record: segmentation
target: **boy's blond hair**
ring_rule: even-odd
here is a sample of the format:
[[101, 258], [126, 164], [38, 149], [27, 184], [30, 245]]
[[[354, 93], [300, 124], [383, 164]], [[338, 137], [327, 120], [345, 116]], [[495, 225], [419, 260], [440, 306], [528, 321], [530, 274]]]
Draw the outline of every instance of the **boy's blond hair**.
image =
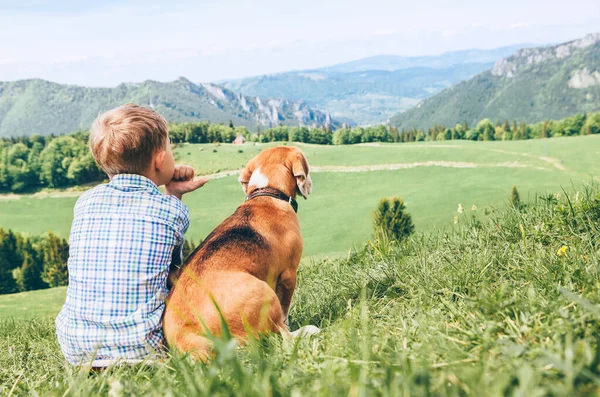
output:
[[150, 167], [153, 155], [159, 150], [166, 150], [168, 135], [168, 126], [166, 120], [158, 113], [150, 109], [133, 104], [125, 104], [99, 115], [93, 123], [90, 132], [89, 145], [94, 157], [103, 170], [110, 176], [121, 174], [143, 174]]

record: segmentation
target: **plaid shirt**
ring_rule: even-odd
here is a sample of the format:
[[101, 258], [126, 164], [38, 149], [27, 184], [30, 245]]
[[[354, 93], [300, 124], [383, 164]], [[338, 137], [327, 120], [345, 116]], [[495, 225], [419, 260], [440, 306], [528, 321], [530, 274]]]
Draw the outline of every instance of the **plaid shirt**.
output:
[[66, 301], [56, 320], [57, 337], [62, 350], [68, 362], [72, 364], [90, 364], [95, 367], [107, 366], [118, 361], [137, 362], [149, 357], [156, 357], [163, 343], [163, 336], [161, 319], [164, 309], [164, 301], [168, 293], [167, 277], [174, 250], [184, 242], [184, 235], [189, 225], [189, 213], [187, 207], [174, 196], [163, 195], [152, 181], [140, 175], [116, 175], [109, 183], [95, 187], [82, 195], [75, 205], [73, 222], [70, 234], [70, 248], [68, 264], [69, 280]]

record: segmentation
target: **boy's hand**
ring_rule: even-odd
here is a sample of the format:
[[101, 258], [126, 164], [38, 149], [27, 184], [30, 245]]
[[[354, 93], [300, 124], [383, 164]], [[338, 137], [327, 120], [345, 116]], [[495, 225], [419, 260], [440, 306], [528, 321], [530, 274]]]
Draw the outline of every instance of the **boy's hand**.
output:
[[167, 195], [172, 195], [181, 200], [183, 194], [193, 191], [201, 187], [210, 180], [207, 178], [200, 178], [194, 179], [194, 171], [192, 167], [188, 166], [176, 166], [172, 180], [165, 186]]

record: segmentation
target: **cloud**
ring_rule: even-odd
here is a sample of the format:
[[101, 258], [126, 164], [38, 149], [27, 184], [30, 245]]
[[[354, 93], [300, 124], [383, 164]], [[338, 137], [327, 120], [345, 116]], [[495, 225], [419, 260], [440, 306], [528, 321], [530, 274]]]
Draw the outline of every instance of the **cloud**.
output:
[[512, 24], [507, 28], [509, 29], [514, 29], [527, 28], [531, 26], [529, 23], [524, 22], [520, 21], [522, 22], [519, 22]]

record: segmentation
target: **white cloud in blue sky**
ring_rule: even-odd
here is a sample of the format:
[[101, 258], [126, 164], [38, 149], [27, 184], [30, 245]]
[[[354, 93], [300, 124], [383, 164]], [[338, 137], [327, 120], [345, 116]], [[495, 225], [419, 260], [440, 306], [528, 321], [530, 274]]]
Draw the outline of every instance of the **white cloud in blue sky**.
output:
[[510, 1], [499, 4], [458, 0], [452, 1], [432, 0], [412, 1], [376, 0], [362, 1], [348, 0], [291, 2], [266, 0], [244, 1], [179, 1], [131, 0], [127, 1], [23, 0], [11, 2], [0, 0], [0, 81], [37, 77], [67, 83], [101, 86], [148, 79], [167, 81], [183, 75], [194, 81], [209, 81], [289, 70], [317, 67], [379, 54], [421, 55], [468, 48], [489, 48], [518, 43], [551, 43], [569, 40], [600, 29], [600, 11], [593, 1]]

